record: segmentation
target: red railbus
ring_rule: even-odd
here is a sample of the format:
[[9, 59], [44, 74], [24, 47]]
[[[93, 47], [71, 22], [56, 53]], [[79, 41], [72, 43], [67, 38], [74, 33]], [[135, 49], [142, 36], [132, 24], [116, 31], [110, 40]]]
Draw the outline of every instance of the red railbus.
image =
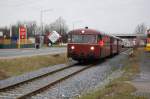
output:
[[91, 60], [99, 59], [103, 58], [120, 53], [121, 47], [121, 39], [111, 35], [109, 35], [103, 32], [101, 32], [97, 30], [85, 28], [81, 29], [77, 29], [73, 30], [68, 33], [69, 37], [68, 41], [67, 52], [68, 57], [78, 61]]

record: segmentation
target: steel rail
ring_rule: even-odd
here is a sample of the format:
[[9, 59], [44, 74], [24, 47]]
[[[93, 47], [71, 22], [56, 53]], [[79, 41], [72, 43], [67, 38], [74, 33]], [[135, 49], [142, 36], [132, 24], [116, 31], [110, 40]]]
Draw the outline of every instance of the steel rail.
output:
[[19, 99], [27, 99], [25, 98], [30, 97], [45, 90], [51, 87], [60, 82], [62, 82], [62, 81], [67, 79], [81, 72], [94, 66], [93, 64], [91, 65], [85, 66], [82, 68], [68, 75], [57, 80], [46, 85], [31, 92], [25, 94], [18, 97], [16, 98]]
[[40, 75], [36, 77], [31, 78], [23, 81], [17, 82], [17, 83], [6, 86], [0, 88], [0, 92], [4, 92], [2, 91], [7, 90], [20, 85], [34, 80], [37, 79], [38, 79], [45, 76], [53, 74], [57, 72], [62, 71], [66, 69], [70, 68], [76, 65], [77, 63], [71, 65], [70, 66], [66, 66], [62, 68], [54, 70], [55, 71], [51, 71], [47, 73]]
[[[57, 80], [46, 85], [31, 92], [25, 94], [18, 97], [16, 98], [19, 99], [27, 99], [25, 98], [30, 97], [44, 91], [58, 83], [63, 81], [64, 80], [65, 80], [81, 72], [85, 70], [93, 67], [97, 64], [99, 63], [93, 63], [95, 64], [91, 64], [87, 66], [84, 66], [86, 67], [79, 69], [81, 70], [78, 70], [68, 75]], [[126, 50], [122, 51], [125, 52], [132, 50], [130, 49]]]

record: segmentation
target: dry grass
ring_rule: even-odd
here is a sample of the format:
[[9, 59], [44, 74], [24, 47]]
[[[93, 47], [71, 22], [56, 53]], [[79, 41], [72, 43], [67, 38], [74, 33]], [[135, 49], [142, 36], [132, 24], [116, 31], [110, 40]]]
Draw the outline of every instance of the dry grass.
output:
[[6, 59], [1, 59], [0, 62], [0, 79], [4, 79], [9, 77], [18, 75], [28, 72], [39, 69], [43, 67], [46, 67], [54, 65], [59, 64], [65, 63], [67, 61], [66, 54], [56, 54], [54, 55], [42, 55], [38, 56], [26, 57], [22, 58]]
[[6, 74], [6, 72], [2, 70], [0, 70], [0, 71], [0, 80], [6, 78], [10, 77]]
[[99, 97], [98, 95], [97, 99], [103, 99], [101, 98], [106, 99], [133, 99], [134, 96], [130, 95], [130, 93], [136, 90], [133, 86], [128, 83], [120, 82], [114, 82], [112, 83], [105, 87], [105, 88], [103, 92], [100, 92]]
[[142, 50], [141, 49], [137, 49], [136, 51], [135, 49], [133, 55], [129, 56], [128, 60], [125, 60], [124, 63], [125, 67], [124, 65], [123, 71], [125, 71], [122, 76], [116, 79], [115, 79], [108, 84], [104, 89], [95, 91], [96, 92], [92, 92], [92, 93], [87, 95], [87, 94], [81, 97], [80, 99], [147, 99], [144, 97], [138, 97], [131, 94], [132, 92], [136, 91], [136, 88], [132, 85], [129, 83], [127, 82], [133, 79], [131, 78], [135, 78], [133, 77], [140, 72], [139, 65], [139, 58]]

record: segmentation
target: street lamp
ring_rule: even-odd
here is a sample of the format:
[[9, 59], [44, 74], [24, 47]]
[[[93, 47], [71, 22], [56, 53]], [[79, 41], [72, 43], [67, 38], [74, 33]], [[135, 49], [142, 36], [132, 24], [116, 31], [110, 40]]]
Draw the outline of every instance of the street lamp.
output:
[[53, 9], [43, 9], [45, 10], [41, 10], [41, 18], [40, 16], [41, 20], [40, 18], [41, 22], [42, 34], [44, 34], [43, 31], [43, 15], [44, 13], [49, 11], [53, 11]]

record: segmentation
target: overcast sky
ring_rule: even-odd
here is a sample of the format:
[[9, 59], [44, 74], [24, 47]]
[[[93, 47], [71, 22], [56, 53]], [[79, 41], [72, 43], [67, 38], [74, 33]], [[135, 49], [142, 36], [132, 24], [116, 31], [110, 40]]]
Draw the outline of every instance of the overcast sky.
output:
[[150, 0], [0, 0], [0, 26], [11, 25], [9, 24], [14, 24], [18, 21], [36, 21], [39, 25], [40, 23], [40, 14], [41, 10], [51, 9], [52, 10], [43, 13], [43, 19], [44, 23], [50, 23], [57, 19], [59, 16], [63, 17], [66, 21], [70, 29], [73, 29], [73, 23], [75, 28], [89, 26], [87, 27], [92, 28], [107, 32], [116, 33], [133, 33], [135, 29], [136, 26], [141, 23], [145, 23], [148, 26], [150, 26], [150, 11], [149, 13], [150, 5]]

